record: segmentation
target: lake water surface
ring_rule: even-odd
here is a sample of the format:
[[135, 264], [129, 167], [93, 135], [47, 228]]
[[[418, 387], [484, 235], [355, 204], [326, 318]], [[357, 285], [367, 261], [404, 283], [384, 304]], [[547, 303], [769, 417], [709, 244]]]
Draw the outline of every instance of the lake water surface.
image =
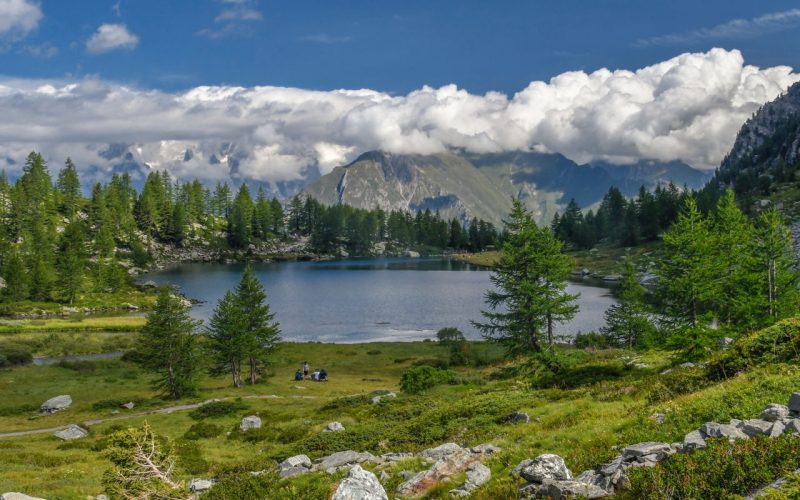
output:
[[[375, 259], [305, 262], [255, 263], [254, 269], [265, 287], [271, 307], [281, 325], [282, 336], [285, 340], [335, 342], [404, 341], [434, 338], [438, 328], [453, 326], [460, 328], [468, 338], [479, 339], [481, 334], [471, 325], [470, 320], [480, 320], [485, 290], [491, 287], [488, 270], [445, 258], [381, 258]], [[160, 284], [173, 283], [188, 297], [204, 301], [193, 307], [191, 313], [195, 318], [205, 320], [210, 316], [217, 301], [227, 290], [235, 287], [241, 276], [244, 264], [197, 263], [178, 265], [142, 276], [141, 280], [152, 280]], [[574, 320], [558, 328], [558, 334], [567, 335], [595, 330], [603, 325], [603, 313], [613, 302], [609, 289], [572, 283], [568, 287], [569, 293], [580, 293], [580, 311]]]

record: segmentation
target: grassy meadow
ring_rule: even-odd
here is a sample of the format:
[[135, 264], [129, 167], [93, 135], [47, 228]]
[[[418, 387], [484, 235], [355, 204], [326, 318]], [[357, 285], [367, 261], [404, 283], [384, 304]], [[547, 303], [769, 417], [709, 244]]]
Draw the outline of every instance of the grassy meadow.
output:
[[[287, 456], [305, 452], [313, 459], [346, 449], [376, 453], [414, 451], [452, 441], [468, 446], [490, 441], [504, 449], [486, 464], [493, 470], [493, 479], [474, 493], [473, 499], [515, 498], [518, 483], [509, 472], [519, 461], [544, 453], [559, 453], [575, 473], [613, 458], [620, 447], [640, 441], [676, 441], [705, 421], [755, 417], [767, 402], [785, 402], [790, 392], [800, 387], [800, 369], [792, 362], [755, 363], [729, 379], [716, 379], [700, 368], [673, 368], [670, 352], [562, 348], [568, 361], [560, 374], [519, 372], [518, 364], [505, 362], [497, 345], [471, 342], [472, 366], [449, 366], [454, 375], [450, 382], [413, 395], [399, 391], [401, 374], [415, 365], [447, 366], [449, 349], [434, 342], [351, 344], [283, 343], [262, 383], [234, 390], [226, 376], [205, 376], [198, 396], [180, 401], [161, 400], [150, 386], [151, 376], [126, 360], [63, 363], [51, 366], [24, 366], [0, 370], [0, 432], [21, 431], [105, 419], [118, 419], [91, 425], [89, 438], [64, 443], [49, 433], [0, 438], [0, 491], [19, 491], [45, 498], [77, 499], [102, 493], [101, 477], [109, 465], [103, 454], [107, 435], [117, 429], [149, 422], [157, 434], [170, 438], [177, 453], [177, 478], [186, 481], [194, 477], [226, 477], [235, 472], [268, 469]], [[343, 475], [312, 474], [277, 483], [275, 498], [325, 498]], [[43, 418], [36, 414], [41, 402], [60, 394], [71, 394], [74, 403], [69, 409]], [[329, 372], [330, 382], [293, 381], [293, 373], [304, 361]], [[425, 466], [414, 458], [387, 469], [393, 477], [384, 483], [390, 493], [401, 481], [399, 470], [420, 470]], [[226, 400], [200, 410], [181, 410], [166, 414], [138, 414], [215, 398]], [[253, 414], [262, 417], [262, 429], [245, 433], [237, 431], [241, 417]], [[371, 404], [369, 392], [382, 389], [394, 390], [399, 397]], [[529, 424], [510, 424], [503, 419], [512, 411], [525, 411], [532, 417]], [[335, 433], [320, 432], [329, 421], [341, 421], [347, 431]], [[434, 487], [429, 498], [447, 498], [452, 484]], [[52, 332], [25, 332], [5, 335], [50, 336]], [[652, 417], [655, 412], [666, 415], [661, 425]], [[136, 403], [132, 411], [119, 407], [128, 401]], [[86, 336], [111, 335], [107, 332], [86, 331]], [[793, 332], [800, 330], [797, 321], [786, 326]]]

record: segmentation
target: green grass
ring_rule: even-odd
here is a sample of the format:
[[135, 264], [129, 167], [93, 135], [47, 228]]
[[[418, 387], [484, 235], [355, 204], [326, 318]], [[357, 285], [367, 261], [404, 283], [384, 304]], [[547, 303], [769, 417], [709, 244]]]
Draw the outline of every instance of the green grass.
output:
[[[474, 494], [479, 499], [514, 498], [518, 484], [508, 473], [519, 461], [544, 453], [560, 453], [575, 474], [615, 457], [618, 447], [646, 440], [676, 441], [706, 421], [756, 416], [767, 402], [783, 402], [800, 384], [800, 369], [791, 363], [754, 366], [736, 377], [716, 382], [698, 370], [676, 370], [666, 377], [659, 373], [671, 364], [669, 352], [632, 353], [620, 350], [570, 351], [575, 362], [557, 377], [508, 376], [513, 367], [500, 360], [483, 367], [449, 367], [456, 374], [451, 383], [441, 384], [415, 395], [401, 393], [373, 406], [368, 393], [378, 389], [399, 390], [400, 377], [409, 367], [447, 357], [447, 349], [431, 342], [342, 344], [286, 343], [276, 353], [271, 375], [264, 383], [233, 390], [227, 377], [204, 377], [199, 396], [176, 402], [157, 399], [149, 385], [150, 376], [123, 360], [44, 367], [25, 366], [0, 372], [0, 432], [67, 424], [214, 398], [227, 398], [231, 402], [211, 411], [148, 415], [91, 426], [89, 439], [64, 444], [49, 434], [0, 439], [0, 491], [20, 491], [47, 498], [81, 498], [102, 493], [101, 477], [108, 464], [102, 454], [106, 434], [121, 426], [139, 425], [146, 419], [157, 433], [177, 441], [179, 479], [265, 469], [289, 455], [303, 452], [314, 458], [345, 449], [371, 452], [416, 451], [451, 440], [468, 446], [491, 441], [504, 449], [486, 463], [493, 471], [493, 479]], [[313, 474], [275, 485], [267, 481], [252, 488], [274, 488], [286, 495], [312, 496], [331, 491], [342, 475]], [[46, 417], [35, 416], [36, 406], [50, 397], [66, 393], [74, 397], [71, 409]], [[330, 383], [293, 382], [293, 371], [306, 361], [329, 372]], [[236, 429], [240, 418], [257, 413], [263, 420], [263, 429], [242, 435]], [[390, 490], [399, 484], [399, 470], [420, 470], [424, 465], [415, 460], [391, 466]], [[471, 346], [486, 359], [499, 359], [497, 346], [477, 342]], [[530, 413], [530, 424], [508, 424], [503, 417], [516, 410]], [[348, 429], [340, 433], [321, 433], [325, 425], [336, 419]], [[451, 485], [443, 485], [430, 492], [430, 498], [446, 498]], [[134, 411], [116, 408], [119, 401], [136, 400]], [[649, 417], [655, 412], [665, 413], [667, 419], [660, 425]], [[629, 361], [634, 356], [648, 368], [631, 368]]]

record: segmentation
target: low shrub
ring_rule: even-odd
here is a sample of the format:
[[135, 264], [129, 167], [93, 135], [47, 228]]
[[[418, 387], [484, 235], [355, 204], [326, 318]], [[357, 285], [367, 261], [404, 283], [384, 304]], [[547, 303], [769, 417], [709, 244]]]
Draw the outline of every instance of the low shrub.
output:
[[579, 333], [575, 335], [573, 342], [576, 348], [583, 349], [591, 348], [598, 349], [604, 349], [610, 347], [610, 343], [608, 337], [599, 333], [593, 332], [587, 333]]
[[420, 358], [415, 360], [411, 365], [416, 367], [423, 366], [430, 366], [441, 369], [445, 369], [449, 368], [449, 360], [445, 358], [441, 357], [432, 357], [430, 358]]
[[35, 412], [40, 409], [38, 405], [28, 403], [22, 405], [4, 408], [0, 408], [0, 416], [6, 417], [11, 416], [17, 416]]
[[365, 353], [368, 355], [378, 355], [382, 354], [382, 351], [378, 350], [370, 350]]
[[18, 366], [32, 363], [33, 357], [29, 347], [18, 343], [11, 342], [0, 344], [0, 368], [5, 367]]
[[711, 384], [704, 372], [700, 368], [694, 369], [674, 369], [668, 373], [662, 374], [651, 384], [647, 396], [648, 403], [654, 403], [661, 402], [673, 399], [679, 395], [691, 393], [701, 390]]
[[207, 418], [219, 418], [231, 415], [249, 408], [249, 405], [239, 399], [231, 401], [217, 401], [203, 405], [189, 413], [190, 418], [197, 420], [201, 420]]
[[146, 400], [142, 398], [124, 398], [122, 399], [111, 399], [98, 401], [92, 404], [92, 409], [95, 411], [99, 411], [111, 409], [119, 409], [122, 405], [130, 402], [134, 402], [134, 407], [142, 407]]
[[657, 467], [629, 469], [631, 489], [623, 494], [623, 498], [669, 499], [676, 498], [731, 498], [735, 495], [743, 495], [758, 487], [768, 484], [775, 479], [793, 471], [800, 465], [800, 438], [794, 435], [784, 435], [778, 438], [771, 439], [763, 435], [745, 440], [737, 440], [730, 444], [726, 439], [709, 440], [707, 449], [685, 454], [671, 455]]
[[400, 381], [400, 386], [403, 391], [414, 394], [421, 392], [436, 385], [449, 383], [456, 377], [452, 371], [435, 368], [431, 366], [424, 365], [411, 368], [405, 371], [402, 375]]
[[710, 376], [716, 379], [731, 377], [754, 366], [784, 362], [793, 362], [800, 359], [800, 319], [792, 318], [780, 322], [774, 325], [740, 338], [725, 350], [711, 359], [707, 365], [707, 369]]
[[371, 396], [367, 395], [357, 395], [353, 396], [349, 396], [337, 398], [330, 401], [320, 408], [322, 411], [331, 410], [336, 410], [344, 408], [351, 408], [360, 406], [371, 403]]
[[191, 440], [195, 440], [207, 438], [213, 438], [222, 434], [224, 429], [222, 427], [215, 424], [203, 422], [198, 422], [191, 426], [184, 435], [184, 439]]
[[[260, 498], [267, 498], [277, 500], [294, 500], [300, 498], [328, 498], [331, 494], [331, 479], [325, 475], [314, 474], [292, 481], [282, 481], [274, 474], [266, 474], [254, 475], [244, 472], [245, 473], [228, 474], [220, 477], [219, 482], [203, 495], [204, 500], [218, 500]], [[339, 473], [334, 479], [340, 479], [343, 473]]]
[[203, 456], [198, 443], [184, 439], [177, 439], [173, 444], [172, 448], [176, 455], [176, 463], [179, 468], [186, 473], [194, 475], [203, 473], [209, 470], [210, 464]]

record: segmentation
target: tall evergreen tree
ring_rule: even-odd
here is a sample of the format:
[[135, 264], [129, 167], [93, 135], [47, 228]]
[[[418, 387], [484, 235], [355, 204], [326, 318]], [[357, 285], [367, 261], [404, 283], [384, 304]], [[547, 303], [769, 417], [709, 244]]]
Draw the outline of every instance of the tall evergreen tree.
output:
[[250, 369], [249, 378], [251, 384], [255, 384], [261, 369], [268, 364], [273, 353], [280, 339], [280, 331], [278, 322], [274, 320], [275, 314], [271, 312], [263, 286], [256, 276], [252, 266], [248, 265], [245, 269], [242, 278], [235, 291], [236, 303], [243, 320], [242, 326], [245, 337], [245, 347]]
[[208, 348], [213, 362], [212, 373], [230, 372], [234, 387], [241, 387], [241, 365], [246, 356], [246, 350], [245, 346], [243, 316], [235, 297], [231, 291], [227, 291], [217, 304], [206, 328], [206, 333], [209, 339]]
[[493, 269], [490, 278], [495, 288], [486, 292], [486, 300], [489, 310], [481, 312], [487, 322], [472, 322], [487, 339], [504, 344], [509, 355], [530, 355], [542, 351], [542, 343], [551, 341], [551, 336], [545, 337], [546, 332], [550, 332], [553, 322], [564, 319], [575, 313], [576, 307], [572, 305], [576, 297], [565, 293], [566, 281], [562, 281], [564, 268], [569, 258], [561, 253], [561, 246], [548, 228], [538, 228], [529, 213], [518, 199], [513, 199], [511, 212], [505, 224], [506, 235], [499, 262]]
[[156, 373], [155, 387], [163, 391], [166, 396], [175, 399], [191, 395], [196, 392], [201, 365], [200, 353], [194, 331], [200, 323], [189, 317], [188, 309], [169, 287], [163, 287], [159, 294], [153, 310], [148, 316], [139, 338], [137, 348], [138, 359], [142, 366]]
[[645, 289], [638, 281], [632, 261], [627, 259], [621, 281], [616, 291], [617, 303], [611, 306], [605, 313], [605, 326], [601, 328], [600, 332], [608, 338], [610, 345], [621, 347], [632, 348], [640, 346], [647, 337], [654, 332], [654, 327], [649, 317], [645, 304]]
[[69, 219], [73, 218], [77, 210], [81, 197], [80, 186], [80, 182], [76, 168], [71, 159], [67, 158], [64, 168], [59, 173], [57, 183], [57, 189], [59, 196], [60, 209]]

